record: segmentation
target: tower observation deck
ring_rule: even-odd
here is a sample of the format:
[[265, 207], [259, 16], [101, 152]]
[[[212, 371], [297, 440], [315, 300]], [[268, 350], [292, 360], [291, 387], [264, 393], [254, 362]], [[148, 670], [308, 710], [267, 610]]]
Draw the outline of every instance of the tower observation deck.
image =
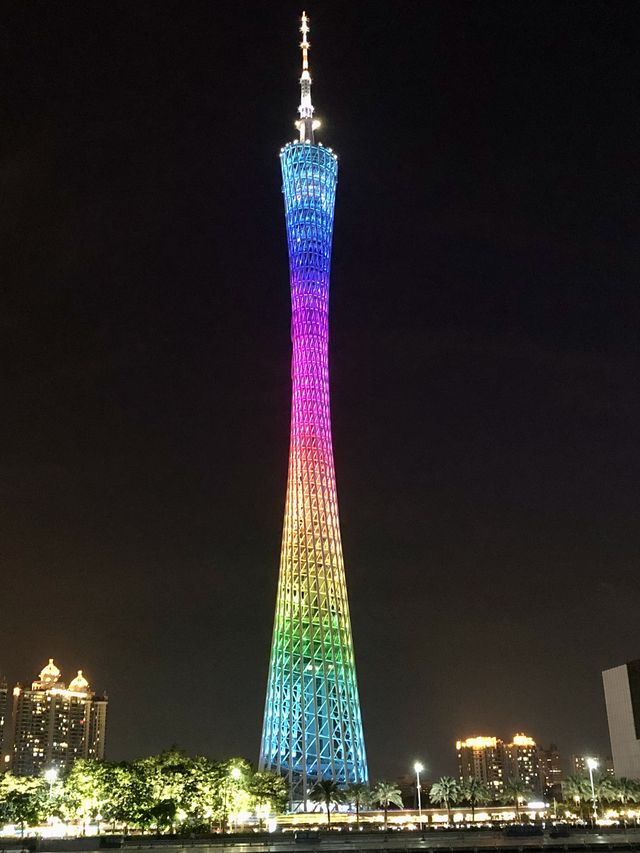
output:
[[302, 13], [302, 52], [301, 99], [296, 124], [300, 139], [286, 145], [280, 153], [289, 259], [292, 312], [292, 399], [289, 468], [276, 607], [259, 763], [261, 769], [276, 770], [289, 780], [291, 809], [306, 809], [308, 792], [318, 780], [330, 779], [341, 785], [368, 781], [341, 541], [330, 417], [328, 350], [328, 313], [331, 251], [338, 163], [336, 155], [314, 139], [319, 123], [313, 116], [308, 56], [309, 19]]

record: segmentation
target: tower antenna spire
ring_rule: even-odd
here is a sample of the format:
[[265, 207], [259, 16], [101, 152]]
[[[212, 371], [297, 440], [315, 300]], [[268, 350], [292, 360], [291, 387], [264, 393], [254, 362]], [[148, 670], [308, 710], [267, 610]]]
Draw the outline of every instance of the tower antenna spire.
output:
[[307, 38], [309, 31], [309, 18], [303, 10], [301, 18], [301, 27], [302, 39], [300, 46], [302, 53], [302, 71], [300, 79], [301, 98], [298, 110], [300, 118], [295, 123], [300, 135], [300, 141], [314, 143], [314, 132], [320, 125], [320, 121], [312, 119], [314, 110], [311, 99], [311, 78], [309, 70], [308, 52], [311, 46]]

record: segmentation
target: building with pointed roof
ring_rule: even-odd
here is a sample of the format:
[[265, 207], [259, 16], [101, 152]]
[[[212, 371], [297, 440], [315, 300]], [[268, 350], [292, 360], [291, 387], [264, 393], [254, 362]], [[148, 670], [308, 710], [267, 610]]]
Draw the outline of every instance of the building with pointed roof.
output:
[[61, 677], [61, 672], [51, 658], [28, 689], [17, 683], [13, 691], [13, 724], [10, 765], [14, 775], [38, 775], [47, 769], [65, 770], [78, 758], [99, 759], [104, 757], [108, 697], [96, 695], [80, 669], [67, 688]]

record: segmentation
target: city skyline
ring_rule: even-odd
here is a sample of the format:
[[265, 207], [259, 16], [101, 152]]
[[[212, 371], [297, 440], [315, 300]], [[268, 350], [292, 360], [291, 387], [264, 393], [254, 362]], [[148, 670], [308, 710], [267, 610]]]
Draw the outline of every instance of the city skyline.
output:
[[[330, 360], [335, 462], [370, 777], [397, 776], [419, 760], [437, 773], [456, 770], [451, 742], [478, 732], [529, 732], [540, 743], [558, 743], [563, 754], [609, 754], [601, 672], [638, 657], [637, 523], [638, 321], [635, 195], [631, 191], [637, 140], [632, 116], [635, 43], [624, 4], [401, 4], [373, 2], [363, 10], [323, 0], [307, 8], [318, 47], [312, 71], [324, 142], [340, 151], [341, 177], [332, 272]], [[241, 11], [190, 0], [179, 6], [142, 2], [129, 7], [13, 7], [3, 19], [3, 237], [7, 291], [3, 313], [2, 531], [5, 578], [0, 644], [12, 653], [0, 666], [13, 685], [52, 654], [63, 672], [82, 659], [96, 687], [110, 687], [109, 754], [115, 758], [154, 753], [176, 741], [194, 753], [255, 755], [261, 728], [286, 476], [290, 397], [289, 300], [277, 153], [291, 129], [290, 95], [300, 74], [290, 48], [301, 4], [249, 4]], [[185, 697], [208, 708], [204, 718]]]
[[[601, 775], [614, 775], [613, 761], [608, 751], [601, 755], [589, 750], [577, 753], [570, 753], [552, 742], [548, 748], [538, 740], [522, 732], [515, 732], [510, 742], [496, 735], [478, 734], [479, 729], [470, 729], [473, 733], [451, 742], [457, 756], [457, 775], [469, 775], [461, 771], [460, 748], [478, 751], [501, 749], [507, 751], [500, 761], [506, 765], [509, 761], [508, 750], [514, 746], [527, 748], [533, 746], [537, 751], [542, 773], [543, 762], [548, 763], [549, 778], [553, 780], [557, 772], [556, 782], [570, 775], [587, 775], [587, 759], [595, 760]], [[86, 690], [90, 699], [96, 698], [106, 709], [107, 699], [105, 690], [100, 697], [91, 689], [83, 671], [79, 670], [67, 689], [60, 680], [61, 672], [55, 664], [52, 657], [33, 682], [31, 691], [47, 690], [51, 686], [62, 689], [57, 691], [65, 696], [71, 692]], [[20, 680], [13, 689], [14, 711], [8, 699], [9, 690], [6, 679], [0, 671], [0, 688], [5, 698], [0, 697], [0, 745], [4, 734], [5, 765], [10, 766], [10, 755], [16, 735], [15, 702], [16, 691], [29, 692]], [[426, 782], [433, 781], [442, 770], [422, 766]], [[105, 756], [105, 743], [104, 730], [106, 723], [106, 714], [101, 721], [102, 732], [98, 735], [100, 743], [99, 750], [101, 756]], [[484, 782], [489, 781], [486, 769], [471, 773]], [[414, 779], [413, 774], [402, 774], [397, 778]], [[512, 778], [514, 774], [512, 769], [505, 778]], [[130, 755], [126, 760], [133, 760]]]

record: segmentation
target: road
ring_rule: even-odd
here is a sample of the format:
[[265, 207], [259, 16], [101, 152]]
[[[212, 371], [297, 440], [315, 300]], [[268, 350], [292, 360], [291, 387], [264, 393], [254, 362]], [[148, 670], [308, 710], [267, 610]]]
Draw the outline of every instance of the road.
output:
[[[202, 839], [157, 839], [140, 836], [130, 836], [125, 839], [122, 848], [116, 847], [117, 839], [108, 836], [72, 839], [39, 839], [36, 853], [110, 853], [116, 848], [132, 853], [229, 853], [326, 853], [410, 853], [414, 851], [450, 851], [476, 853], [487, 851], [524, 851], [543, 850], [548, 852], [567, 853], [583, 851], [640, 851], [640, 830], [632, 829], [626, 832], [615, 830], [598, 833], [576, 832], [565, 838], [550, 838], [548, 829], [543, 836], [523, 837], [507, 837], [498, 831], [453, 831], [367, 833], [345, 832], [321, 833], [319, 838], [296, 841], [292, 833], [235, 837], [231, 836]], [[30, 849], [14, 842], [0, 842], [0, 853], [17, 853]]]
[[321, 840], [295, 841], [291, 834], [264, 836], [249, 841], [245, 838], [230, 844], [228, 839], [222, 839], [218, 842], [188, 842], [182, 845], [164, 842], [148, 842], [141, 840], [141, 844], [135, 844], [133, 839], [128, 839], [126, 847], [142, 850], [154, 850], [188, 851], [196, 847], [199, 853], [284, 853], [295, 851], [299, 853], [355, 853], [362, 851], [369, 853], [407, 853], [411, 851], [449, 850], [460, 851], [521, 850], [525, 849], [554, 851], [604, 850], [640, 850], [640, 831], [633, 830], [628, 832], [586, 833], [573, 833], [567, 838], [550, 838], [548, 832], [543, 836], [531, 837], [506, 837], [500, 832], [432, 832], [423, 834], [417, 833], [348, 833], [322, 834]]

